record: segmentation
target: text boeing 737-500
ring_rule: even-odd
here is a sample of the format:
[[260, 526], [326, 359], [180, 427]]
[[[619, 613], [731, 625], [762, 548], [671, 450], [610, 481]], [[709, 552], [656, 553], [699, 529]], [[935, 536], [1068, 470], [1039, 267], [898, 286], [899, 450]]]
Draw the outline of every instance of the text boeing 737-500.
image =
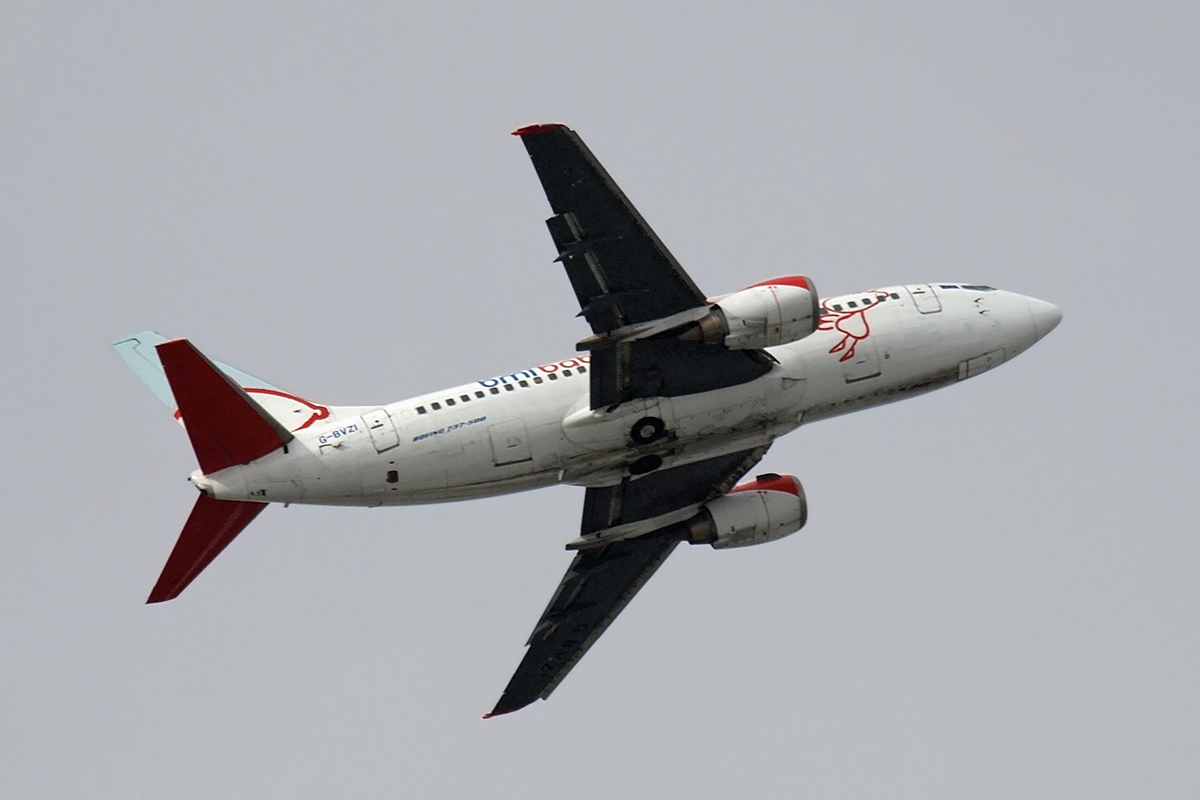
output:
[[737, 486], [777, 438], [811, 422], [927, 392], [977, 375], [1012, 359], [1054, 329], [1062, 315], [1047, 302], [981, 285], [954, 283], [897, 285], [822, 300], [808, 277], [782, 276], [712, 300], [697, 287], [577, 135], [560, 123], [518, 129], [554, 212], [546, 224], [592, 333], [578, 343], [576, 357], [382, 406], [334, 407], [310, 402], [204, 356], [185, 339], [170, 340], [149, 331], [114, 343], [126, 361], [183, 422], [201, 467], [190, 478], [201, 494], [148, 600], [153, 603], [175, 598], [270, 502], [368, 506], [430, 503], [522, 491], [562, 483], [586, 487], [580, 535], [566, 545], [578, 552], [527, 643], [528, 650], [490, 716], [511, 712], [548, 696], [680, 542], [723, 548], [762, 544], [798, 531], [807, 520], [806, 496], [797, 478], [768, 472]]

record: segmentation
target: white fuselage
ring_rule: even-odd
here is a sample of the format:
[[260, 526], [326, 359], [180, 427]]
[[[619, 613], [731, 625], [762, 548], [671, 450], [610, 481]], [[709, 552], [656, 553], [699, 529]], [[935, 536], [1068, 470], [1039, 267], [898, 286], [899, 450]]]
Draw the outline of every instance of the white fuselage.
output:
[[[595, 486], [619, 483], [635, 459], [656, 455], [662, 469], [764, 445], [805, 423], [897, 400], [972, 377], [1023, 352], [1056, 325], [1060, 314], [1051, 304], [1009, 292], [957, 284], [922, 284], [886, 288], [823, 300], [820, 329], [801, 340], [767, 350], [779, 362], [758, 380], [721, 390], [686, 396], [633, 400], [608, 411], [590, 409], [587, 355], [378, 407], [335, 409], [329, 420], [297, 430], [290, 445], [252, 463], [192, 478], [202, 490], [222, 500], [369, 506], [437, 502], [508, 493], [560, 483]], [[668, 433], [650, 445], [638, 445], [629, 437], [633, 424], [648, 416], [662, 419]]]

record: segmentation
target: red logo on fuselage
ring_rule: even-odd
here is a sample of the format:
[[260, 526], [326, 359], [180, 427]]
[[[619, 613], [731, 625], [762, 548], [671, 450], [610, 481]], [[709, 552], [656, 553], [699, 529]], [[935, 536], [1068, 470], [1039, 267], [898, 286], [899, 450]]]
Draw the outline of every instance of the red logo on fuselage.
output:
[[[869, 338], [871, 331], [866, 312], [876, 307], [886, 298], [886, 294], [877, 292], [865, 300], [857, 298], [851, 301], [841, 300], [835, 304], [841, 309], [835, 309], [829, 304], [833, 301], [822, 301], [822, 311], [817, 331], [835, 331], [843, 335], [829, 350], [830, 354], [842, 353], [838, 361], [845, 362], [854, 358], [858, 342]], [[850, 303], [863, 304], [856, 308], [845, 308]]]

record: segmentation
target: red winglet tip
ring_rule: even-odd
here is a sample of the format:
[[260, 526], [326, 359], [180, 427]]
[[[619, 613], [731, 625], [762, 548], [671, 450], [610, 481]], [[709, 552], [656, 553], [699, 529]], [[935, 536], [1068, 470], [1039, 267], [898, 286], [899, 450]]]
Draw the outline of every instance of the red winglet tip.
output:
[[566, 125], [562, 123], [539, 123], [537, 124], [532, 124], [520, 127], [511, 132], [513, 136], [522, 136], [559, 129], [566, 128]]
[[498, 708], [483, 715], [481, 719], [485, 719], [484, 720], [514, 712], [525, 706], [518, 706], [509, 708], [501, 709]]

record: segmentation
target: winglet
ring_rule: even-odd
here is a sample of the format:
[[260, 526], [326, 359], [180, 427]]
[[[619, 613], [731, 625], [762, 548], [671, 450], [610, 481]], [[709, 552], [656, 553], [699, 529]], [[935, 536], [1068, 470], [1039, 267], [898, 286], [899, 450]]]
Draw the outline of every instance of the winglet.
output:
[[484, 720], [514, 712], [519, 710], [529, 705], [528, 703], [520, 705], [502, 708], [498, 705], [493, 711], [487, 713], [482, 716]]
[[222, 550], [265, 508], [267, 504], [238, 501], [224, 501], [201, 495], [198, 499], [161, 574], [148, 599], [147, 604], [163, 602], [177, 597]]
[[565, 128], [568, 127], [562, 123], [540, 123], [538, 124], [532, 124], [520, 127], [511, 132], [513, 136], [523, 136]]
[[207, 474], [257, 459], [285, 445], [295, 437], [270, 415], [239, 386], [204, 356], [187, 339], [176, 339], [155, 346], [202, 471]]

